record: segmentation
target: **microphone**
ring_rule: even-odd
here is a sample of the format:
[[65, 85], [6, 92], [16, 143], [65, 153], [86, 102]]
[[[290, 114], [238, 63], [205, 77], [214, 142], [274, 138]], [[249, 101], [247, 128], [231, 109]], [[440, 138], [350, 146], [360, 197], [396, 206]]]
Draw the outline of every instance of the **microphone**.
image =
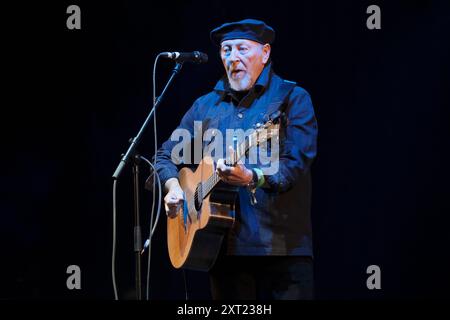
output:
[[161, 57], [170, 59], [174, 60], [178, 62], [191, 62], [199, 64], [208, 62], [208, 55], [202, 52], [196, 51], [192, 52], [164, 52], [160, 53]]

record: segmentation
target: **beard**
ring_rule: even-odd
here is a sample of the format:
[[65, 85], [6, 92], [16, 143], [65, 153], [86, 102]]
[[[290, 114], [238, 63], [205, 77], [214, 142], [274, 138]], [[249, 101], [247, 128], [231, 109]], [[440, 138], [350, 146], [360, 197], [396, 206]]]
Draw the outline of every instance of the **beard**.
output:
[[242, 78], [238, 79], [233, 79], [229, 76], [228, 78], [230, 86], [233, 90], [238, 91], [245, 91], [249, 90], [252, 86], [253, 85], [252, 80], [249, 74], [247, 72]]

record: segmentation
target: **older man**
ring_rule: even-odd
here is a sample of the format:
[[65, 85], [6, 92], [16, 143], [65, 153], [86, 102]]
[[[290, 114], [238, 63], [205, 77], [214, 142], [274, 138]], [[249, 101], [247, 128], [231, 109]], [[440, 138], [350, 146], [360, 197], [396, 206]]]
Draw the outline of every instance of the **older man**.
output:
[[[272, 112], [279, 110], [286, 114], [280, 134], [280, 148], [277, 171], [269, 174], [257, 166], [244, 163], [229, 167], [221, 158], [216, 164], [218, 175], [225, 183], [239, 187], [235, 224], [227, 236], [220, 255], [210, 273], [212, 295], [214, 299], [311, 299], [313, 295], [312, 237], [310, 211], [311, 191], [310, 166], [316, 154], [317, 125], [310, 97], [306, 91], [292, 82], [283, 80], [274, 73], [271, 66], [271, 46], [275, 37], [275, 31], [263, 21], [248, 19], [242, 21], [227, 23], [211, 31], [211, 39], [220, 49], [220, 54], [226, 74], [211, 92], [199, 98], [184, 116], [178, 127], [194, 132], [194, 121], [201, 121], [223, 133], [228, 129], [248, 129], [259, 123], [263, 123]], [[164, 199], [168, 216], [175, 217], [183, 200], [183, 193], [178, 180], [178, 169], [170, 157], [175, 142], [168, 140], [159, 148], [156, 168], [165, 187], [166, 195]]]

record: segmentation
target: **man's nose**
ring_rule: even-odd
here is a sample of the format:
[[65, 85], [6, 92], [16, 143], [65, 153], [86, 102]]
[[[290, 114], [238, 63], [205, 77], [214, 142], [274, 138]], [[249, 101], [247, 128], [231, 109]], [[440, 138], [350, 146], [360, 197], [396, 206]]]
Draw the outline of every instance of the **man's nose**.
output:
[[240, 60], [239, 59], [239, 55], [238, 50], [234, 49], [232, 49], [230, 53], [229, 60], [230, 61], [232, 62]]

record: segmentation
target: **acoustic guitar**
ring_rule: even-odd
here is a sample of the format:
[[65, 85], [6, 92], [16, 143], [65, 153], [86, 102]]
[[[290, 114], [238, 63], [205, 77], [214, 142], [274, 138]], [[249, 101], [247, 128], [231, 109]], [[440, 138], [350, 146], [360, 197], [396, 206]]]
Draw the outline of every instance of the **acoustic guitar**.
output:
[[[179, 173], [179, 181], [184, 194], [184, 202], [175, 218], [168, 217], [167, 224], [168, 249], [171, 262], [174, 267], [202, 271], [207, 271], [213, 266], [225, 236], [234, 223], [235, 207], [235, 201], [239, 187], [230, 186], [220, 183], [220, 179], [216, 172], [213, 159], [209, 157], [204, 157], [194, 172], [188, 168], [181, 169]], [[235, 150], [233, 159], [226, 159], [227, 165], [234, 165], [247, 154], [250, 149], [272, 138], [278, 138], [279, 121], [281, 114], [279, 110], [272, 114], [267, 122], [262, 125], [257, 125], [252, 133], [246, 137], [245, 141], [238, 145]]]

